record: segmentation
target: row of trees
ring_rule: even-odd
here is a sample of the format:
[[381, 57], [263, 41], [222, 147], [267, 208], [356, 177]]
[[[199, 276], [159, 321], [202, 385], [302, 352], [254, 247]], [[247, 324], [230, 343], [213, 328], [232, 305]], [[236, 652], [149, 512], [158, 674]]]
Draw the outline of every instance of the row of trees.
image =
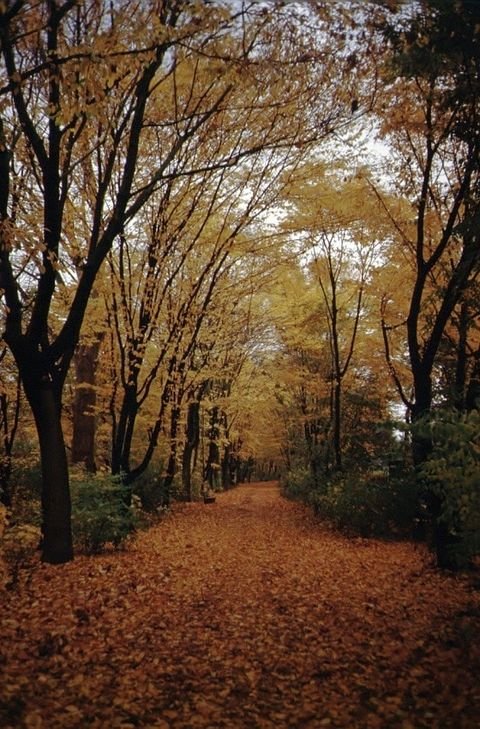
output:
[[[395, 5], [376, 25], [389, 50], [381, 65], [374, 123], [385, 161], [359, 165], [353, 177], [350, 169], [346, 186], [337, 180], [333, 202], [312, 185], [310, 175], [299, 196], [300, 222], [308, 250], [308, 271], [304, 284], [320, 304], [318, 314], [324, 323], [314, 356], [304, 347], [300, 350], [287, 341], [287, 350], [304, 371], [296, 398], [305, 435], [305, 447], [315, 479], [319, 457], [324, 471], [342, 470], [344, 456], [358, 467], [363, 450], [363, 463], [387, 465], [386, 451], [399, 458], [400, 440], [377, 426], [403, 407], [411, 429], [411, 457], [420, 479], [422, 497], [435, 526], [433, 537], [439, 564], [450, 567], [456, 564], [455, 550], [469, 525], [472, 550], [478, 550], [479, 520], [470, 475], [470, 460], [478, 461], [478, 443], [472, 429], [461, 426], [478, 405], [478, 279], [480, 250], [478, 243], [480, 133], [478, 128], [480, 52], [479, 9], [475, 3], [429, 2]], [[382, 350], [390, 376], [388, 385], [375, 357]], [[361, 420], [377, 427], [377, 438], [362, 429]], [[451, 493], [452, 462], [456, 467], [457, 493]], [[310, 306], [303, 326], [311, 333], [313, 312]], [[447, 409], [455, 409], [457, 428], [451, 428], [452, 421]], [[355, 204], [360, 189], [362, 208]], [[361, 403], [361, 418], [355, 403]], [[298, 428], [293, 441], [298, 444]]]
[[[109, 404], [113, 422], [112, 471], [125, 473], [127, 481], [145, 468], [156, 445], [169, 404], [171, 436], [175, 432], [176, 408], [193, 385], [187, 378], [193, 356], [204, 358], [198, 339], [219, 280], [241, 266], [241, 235], [272, 203], [296, 163], [308, 146], [329, 133], [346, 115], [348, 92], [331, 71], [343, 54], [324, 33], [316, 58], [309, 55], [317, 28], [303, 29], [298, 15], [273, 5], [152, 1], [139, 6], [130, 2], [96, 3], [54, 0], [40, 3], [6, 2], [1, 7], [0, 39], [4, 68], [2, 89], [1, 228], [1, 272], [4, 297], [4, 340], [12, 353], [37, 427], [42, 468], [43, 556], [49, 562], [64, 562], [72, 557], [68, 464], [62, 421], [63, 392], [85, 318], [104, 296], [100, 280], [108, 265], [111, 276], [107, 330], [117, 332], [109, 344], [120, 351], [111, 374], [115, 388]], [[158, 380], [161, 388], [144, 455], [132, 466], [131, 450], [139, 412]], [[92, 359], [103, 335], [96, 325], [86, 346]], [[214, 333], [203, 345], [205, 356], [216, 342]], [[328, 95], [328, 107], [320, 103]]]
[[[195, 461], [199, 480], [228, 485], [242, 463], [245, 476], [256, 458], [260, 476], [305, 464], [317, 487], [331, 474], [380, 463], [386, 450], [399, 450], [398, 436], [382, 426], [403, 408], [408, 420], [419, 424], [439, 404], [467, 412], [475, 405], [479, 368], [477, 287], [479, 172], [479, 18], [475, 3], [428, 0], [417, 3], [215, 3], [156, 0], [133, 7], [129, 0], [106, 3], [49, 0], [38, 4], [11, 0], [1, 7], [0, 37], [4, 74], [0, 90], [0, 263], [5, 347], [2, 354], [3, 499], [10, 500], [9, 477], [17, 430], [28, 428], [28, 418], [21, 406], [20, 381], [35, 422], [42, 466], [43, 559], [58, 563], [72, 558], [68, 461], [106, 467], [123, 480], [126, 501], [138, 480], [161, 454], [161, 491], [166, 499], [179, 472], [184, 498], [191, 498]], [[446, 522], [442, 491], [428, 487], [424, 493], [435, 522], [439, 562], [447, 565], [451, 525]], [[412, 455], [418, 469], [432, 456], [432, 432], [422, 426], [413, 430]]]

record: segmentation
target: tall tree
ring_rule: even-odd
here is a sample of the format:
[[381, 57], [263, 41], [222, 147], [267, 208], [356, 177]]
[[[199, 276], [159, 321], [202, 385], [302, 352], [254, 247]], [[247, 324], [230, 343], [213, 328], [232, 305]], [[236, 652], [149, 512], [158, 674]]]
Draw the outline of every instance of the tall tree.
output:
[[[435, 370], [441, 359], [441, 345], [454, 314], [480, 265], [479, 229], [480, 209], [480, 6], [467, 0], [454, 3], [430, 0], [410, 7], [387, 24], [386, 35], [392, 48], [383, 97], [383, 131], [391, 149], [390, 170], [396, 172], [394, 183], [399, 191], [410, 199], [414, 231], [410, 233], [408, 224], [396, 226], [405, 247], [411, 253], [413, 279], [406, 321], [406, 333], [414, 397], [400, 388], [402, 398], [410, 410], [414, 421], [428, 415], [435, 400]], [[435, 494], [429, 492], [428, 496], [436, 527], [435, 536], [438, 562], [443, 566], [451, 566], [449, 525], [441, 518], [442, 502]], [[413, 432], [413, 459], [420, 466], [430, 454], [431, 442], [424, 434]]]
[[[245, 229], [272, 207], [310, 143], [327, 137], [333, 125], [343, 123], [348, 105], [340, 86], [332, 81], [325, 67], [319, 77], [315, 54], [298, 63], [299, 46], [306, 43], [297, 18], [275, 7], [276, 30], [262, 22], [249, 42], [251, 60], [246, 57], [241, 78], [235, 65], [235, 83], [220, 113], [211, 117], [202, 128], [202, 134], [190, 140], [170, 161], [170, 178], [157, 189], [143, 212], [142, 225], [125, 232], [110, 259], [114, 285], [111, 311], [118, 342], [118, 370], [119, 396], [114, 398], [112, 468], [132, 482], [150, 463], [173, 398], [180, 397], [178, 375], [188, 373], [187, 359], [193, 351], [208, 310], [215, 288], [242, 252], [237, 241]], [[166, 89], [180, 118], [186, 117], [209, 89], [211, 65], [207, 59], [184, 59], [181, 52]], [[158, 412], [149, 426], [148, 444], [142, 456], [132, 463], [131, 454], [140, 414], [151, 394], [159, 400]], [[319, 94], [329, 86], [333, 102], [324, 113], [315, 109]], [[233, 56], [238, 38], [224, 34], [222, 54]], [[284, 83], [285, 62], [290, 68], [288, 88]], [[163, 394], [159, 396], [155, 385], [163, 379]], [[312, 113], [316, 116], [317, 130], [312, 130]], [[257, 83], [263, 74], [263, 85]]]
[[369, 188], [359, 165], [346, 178], [345, 162], [339, 161], [327, 171], [323, 165], [311, 165], [304, 170], [305, 183], [289, 190], [291, 212], [284, 225], [288, 234], [301, 241], [302, 252], [321, 301], [318, 321], [319, 337], [327, 339], [329, 351], [329, 371], [326, 379], [330, 382], [330, 423], [328, 427], [334, 469], [341, 470], [343, 463], [343, 436], [342, 431], [344, 383], [354, 363], [354, 355], [360, 331], [370, 324], [368, 314], [369, 283], [382, 254], [385, 226], [378, 201], [369, 194]]
[[[95, 279], [102, 264], [114, 244], [163, 179], [169, 177], [171, 160], [222, 106], [232, 87], [221, 67], [203, 95], [183, 119], [176, 118], [174, 109], [168, 125], [170, 135], [157, 138], [157, 130], [166, 125], [166, 119], [157, 120], [155, 109], [176, 60], [172, 48], [182, 45], [182, 55], [209, 54], [232, 21], [232, 14], [212, 6], [198, 15], [189, 2], [151, 2], [135, 6], [128, 0], [113, 4], [79, 5], [74, 0], [41, 3], [5, 2], [0, 9], [0, 44], [6, 76], [0, 92], [2, 96], [0, 211], [2, 240], [0, 248], [1, 284], [5, 299], [5, 340], [14, 355], [37, 427], [42, 463], [43, 560], [57, 564], [72, 559], [68, 467], [61, 418], [63, 388]], [[61, 293], [63, 277], [69, 273], [72, 260], [80, 265], [72, 297], [60, 321], [53, 320], [52, 303]], [[139, 154], [149, 146], [152, 164], [139, 166]]]
[[[4, 338], [14, 356], [37, 427], [42, 464], [43, 560], [59, 564], [72, 558], [68, 469], [62, 422], [63, 390], [90, 297], [101, 266], [113, 248], [138, 232], [136, 217], [152, 197], [178, 174], [178, 159], [209, 126], [214, 169], [230, 169], [252, 155], [263, 154], [262, 161], [268, 167], [275, 150], [303, 149], [350, 120], [358, 72], [338, 17], [333, 31], [330, 5], [303, 7], [278, 3], [192, 3], [187, 0], [150, 0], [140, 4], [127, 0], [86, 4], [71, 0], [49, 0], [39, 3], [6, 0], [0, 6], [0, 43], [4, 73], [0, 90], [2, 115], [0, 133], [0, 286], [4, 299]], [[211, 170], [211, 155], [204, 166], [188, 165], [180, 173], [197, 178]]]
[[[480, 93], [480, 10], [476, 4], [465, 2], [452, 4], [433, 1], [421, 3], [421, 11], [400, 22], [400, 28], [391, 26], [387, 34], [393, 45], [393, 54], [383, 103], [389, 106], [383, 122], [383, 129], [396, 160], [391, 169], [398, 171], [397, 185], [412, 201], [412, 213], [415, 223], [413, 232], [398, 225], [405, 246], [411, 251], [415, 272], [407, 319], [407, 336], [414, 391], [413, 400], [409, 402], [414, 419], [428, 412], [432, 402], [432, 374], [442, 337], [452, 314], [479, 265], [478, 224], [480, 213], [480, 130], [478, 112]], [[422, 446], [419, 442], [415, 457], [417, 461], [423, 459]]]

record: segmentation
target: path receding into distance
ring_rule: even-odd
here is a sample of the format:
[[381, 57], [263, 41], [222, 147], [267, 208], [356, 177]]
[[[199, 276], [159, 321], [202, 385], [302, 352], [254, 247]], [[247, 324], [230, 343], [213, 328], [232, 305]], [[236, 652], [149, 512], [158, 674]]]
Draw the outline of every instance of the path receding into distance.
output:
[[13, 728], [156, 727], [160, 729], [315, 729], [323, 727], [390, 729], [473, 729], [480, 726], [480, 599], [471, 577], [456, 577], [436, 572], [425, 550], [409, 544], [346, 538], [325, 526], [304, 507], [281, 498], [277, 484], [249, 484], [218, 495], [215, 504], [179, 504], [158, 526], [140, 534], [124, 552], [79, 558], [63, 567], [40, 565], [17, 588], [2, 595], [0, 645], [0, 726]]

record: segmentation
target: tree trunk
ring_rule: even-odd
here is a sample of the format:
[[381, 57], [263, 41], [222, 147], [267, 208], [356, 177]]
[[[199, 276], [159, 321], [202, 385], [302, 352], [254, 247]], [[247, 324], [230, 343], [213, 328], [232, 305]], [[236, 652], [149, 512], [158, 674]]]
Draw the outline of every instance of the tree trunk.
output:
[[186, 439], [182, 459], [182, 476], [183, 494], [184, 500], [190, 502], [192, 499], [191, 474], [192, 470], [192, 456], [198, 447], [200, 436], [200, 403], [197, 399], [189, 403], [187, 412]]
[[17, 376], [16, 392], [13, 404], [6, 393], [0, 394], [0, 425], [2, 430], [3, 446], [3, 452], [0, 458], [0, 502], [8, 508], [12, 507], [15, 488], [11, 483], [12, 463], [12, 454], [19, 421], [21, 396], [21, 388], [20, 377]]
[[12, 506], [12, 495], [10, 487], [10, 482], [12, 463], [11, 455], [4, 455], [0, 457], [0, 503], [4, 505], [7, 509]]
[[129, 474], [130, 470], [130, 455], [137, 414], [139, 409], [137, 398], [136, 390], [134, 386], [130, 385], [125, 388], [120, 414], [113, 433], [112, 432], [111, 471], [113, 475], [124, 474]]
[[70, 497], [68, 465], [61, 421], [61, 403], [53, 385], [46, 376], [28, 376], [24, 381], [25, 392], [34, 416], [39, 440], [42, 472], [42, 561], [54, 564], [60, 564], [73, 560], [73, 550], [71, 526], [71, 501]]
[[218, 406], [213, 406], [210, 411], [210, 419], [208, 437], [208, 447], [207, 462], [205, 468], [204, 480], [207, 481], [211, 489], [214, 489], [217, 484], [218, 475], [220, 467], [220, 452], [218, 444], [219, 433], [218, 420]]
[[88, 472], [96, 472], [95, 450], [96, 418], [94, 411], [96, 403], [96, 393], [95, 388], [97, 360], [100, 341], [89, 344], [81, 345], [77, 350], [74, 360], [76, 379], [76, 386], [73, 407], [73, 429], [71, 463], [83, 464]]
[[454, 406], [462, 412], [465, 408], [467, 373], [467, 347], [469, 328], [469, 313], [467, 304], [464, 300], [461, 304], [458, 326], [459, 337], [457, 348], [457, 352], [454, 387]]
[[[443, 503], [442, 498], [429, 488], [425, 494], [425, 499], [433, 529], [433, 542], [438, 567], [444, 569], [457, 570], [459, 566], [453, 549], [461, 542], [461, 537], [453, 532], [450, 524], [442, 519]], [[430, 373], [419, 368], [415, 374], [415, 403], [412, 409], [412, 421], [413, 425], [430, 412], [432, 399], [432, 385]], [[432, 439], [423, 433], [418, 433], [414, 426], [412, 437], [412, 454], [415, 467], [419, 467], [426, 462], [432, 450]]]
[[333, 442], [334, 456], [335, 470], [341, 471], [342, 467], [341, 432], [341, 394], [342, 396], [341, 387], [342, 387], [340, 378], [335, 382], [333, 402]]
[[171, 411], [170, 434], [170, 450], [165, 477], [162, 485], [163, 503], [165, 506], [169, 506], [171, 495], [171, 488], [176, 474], [177, 454], [177, 442], [178, 426], [181, 410], [178, 403], [175, 403], [172, 407]]
[[221, 467], [222, 477], [222, 488], [225, 490], [229, 489], [232, 485], [232, 462], [231, 445], [228, 443], [224, 448], [224, 450]]

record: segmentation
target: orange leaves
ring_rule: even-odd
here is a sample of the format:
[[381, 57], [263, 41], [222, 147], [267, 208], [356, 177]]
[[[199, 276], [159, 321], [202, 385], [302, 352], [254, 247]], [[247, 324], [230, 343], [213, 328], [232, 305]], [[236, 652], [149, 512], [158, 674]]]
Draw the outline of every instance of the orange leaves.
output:
[[466, 579], [449, 577], [431, 570], [424, 554], [408, 545], [360, 540], [348, 541], [322, 527], [304, 507], [281, 500], [274, 485], [248, 485], [217, 496], [216, 504], [179, 505], [156, 527], [140, 535], [127, 552], [81, 559], [59, 568], [40, 565], [15, 593], [6, 594], [0, 631], [2, 682], [0, 724], [6, 727], [155, 727], [159, 729], [259, 729], [378, 728], [419, 729], [474, 728], [480, 701], [475, 674], [480, 667], [478, 636], [480, 603]]

